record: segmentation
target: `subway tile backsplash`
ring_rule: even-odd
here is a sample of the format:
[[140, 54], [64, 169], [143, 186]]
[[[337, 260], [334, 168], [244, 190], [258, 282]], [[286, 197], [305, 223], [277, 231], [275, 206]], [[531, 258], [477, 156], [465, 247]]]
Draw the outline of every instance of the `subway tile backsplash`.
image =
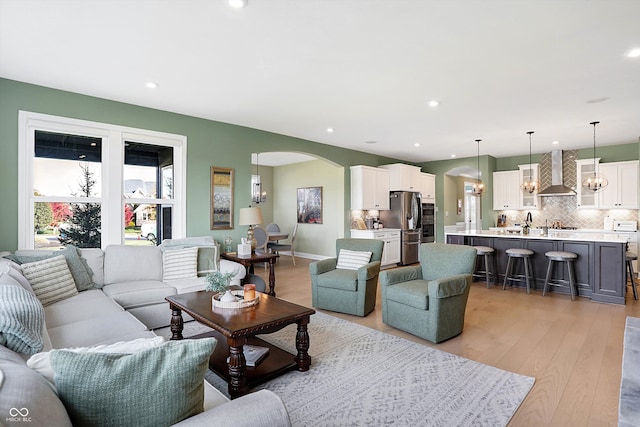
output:
[[[604, 225], [604, 219], [607, 215], [611, 216], [616, 220], [631, 220], [638, 221], [639, 210], [620, 209], [610, 210], [588, 209], [576, 209], [576, 196], [550, 196], [538, 198], [542, 208], [535, 210], [531, 210], [533, 221], [533, 227], [539, 227], [544, 226], [546, 219], [550, 227], [552, 222], [557, 220], [561, 221], [562, 225], [584, 229], [602, 229]], [[527, 211], [498, 211], [497, 214], [505, 214], [507, 218], [507, 225], [511, 226], [522, 223], [526, 217]]]

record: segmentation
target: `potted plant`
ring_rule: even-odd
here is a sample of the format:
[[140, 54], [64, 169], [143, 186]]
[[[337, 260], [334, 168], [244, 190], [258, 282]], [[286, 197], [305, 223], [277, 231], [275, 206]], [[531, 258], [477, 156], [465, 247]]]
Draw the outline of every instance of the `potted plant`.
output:
[[220, 296], [220, 301], [234, 301], [236, 300], [235, 296], [231, 293], [229, 289], [229, 285], [235, 274], [234, 272], [229, 272], [223, 273], [219, 271], [210, 272], [206, 277], [207, 284], [206, 289], [208, 291], [212, 291], [220, 294], [224, 293], [224, 295]]

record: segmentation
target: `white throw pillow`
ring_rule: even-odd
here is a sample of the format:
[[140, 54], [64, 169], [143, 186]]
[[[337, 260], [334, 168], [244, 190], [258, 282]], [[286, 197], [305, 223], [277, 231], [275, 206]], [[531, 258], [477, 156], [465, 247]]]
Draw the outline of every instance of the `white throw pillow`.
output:
[[192, 247], [190, 248], [172, 250], [167, 250], [163, 252], [163, 280], [166, 282], [183, 279], [197, 278], [197, 265], [198, 247]]
[[369, 263], [373, 252], [358, 251], [354, 251], [345, 249], [340, 249], [340, 250], [336, 267], [338, 269], [343, 269], [356, 270], [365, 265]]
[[65, 299], [78, 294], [77, 289], [66, 260], [64, 256], [60, 255], [55, 257], [21, 265], [22, 273], [30, 283], [36, 296], [41, 302], [44, 307], [58, 301]]
[[[133, 354], [151, 348], [157, 347], [164, 343], [165, 339], [161, 336], [150, 338], [141, 338], [129, 341], [124, 341], [106, 345], [102, 345], [91, 347], [83, 347], [64, 349], [79, 353], [104, 353], [127, 354]], [[27, 366], [40, 374], [48, 381], [55, 391], [54, 372], [50, 360], [50, 351], [33, 354], [27, 361]]]

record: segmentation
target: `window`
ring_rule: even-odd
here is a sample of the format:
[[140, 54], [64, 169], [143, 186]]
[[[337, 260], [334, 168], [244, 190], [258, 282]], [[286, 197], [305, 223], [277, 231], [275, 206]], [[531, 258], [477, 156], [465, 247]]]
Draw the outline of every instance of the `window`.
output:
[[181, 237], [185, 235], [186, 136], [182, 136], [20, 111], [19, 136], [19, 249], [41, 248], [48, 249], [71, 243], [80, 247], [104, 247], [110, 244], [159, 244], [164, 238]]

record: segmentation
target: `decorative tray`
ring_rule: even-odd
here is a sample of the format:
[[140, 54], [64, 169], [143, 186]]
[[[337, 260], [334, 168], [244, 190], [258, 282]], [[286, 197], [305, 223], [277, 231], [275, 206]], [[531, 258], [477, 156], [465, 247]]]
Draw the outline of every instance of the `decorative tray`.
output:
[[244, 290], [231, 290], [231, 293], [237, 297], [237, 301], [220, 301], [220, 297], [225, 294], [215, 294], [212, 298], [212, 307], [217, 308], [243, 308], [250, 307], [259, 303], [259, 292], [256, 292], [255, 298], [248, 300], [244, 300]]

